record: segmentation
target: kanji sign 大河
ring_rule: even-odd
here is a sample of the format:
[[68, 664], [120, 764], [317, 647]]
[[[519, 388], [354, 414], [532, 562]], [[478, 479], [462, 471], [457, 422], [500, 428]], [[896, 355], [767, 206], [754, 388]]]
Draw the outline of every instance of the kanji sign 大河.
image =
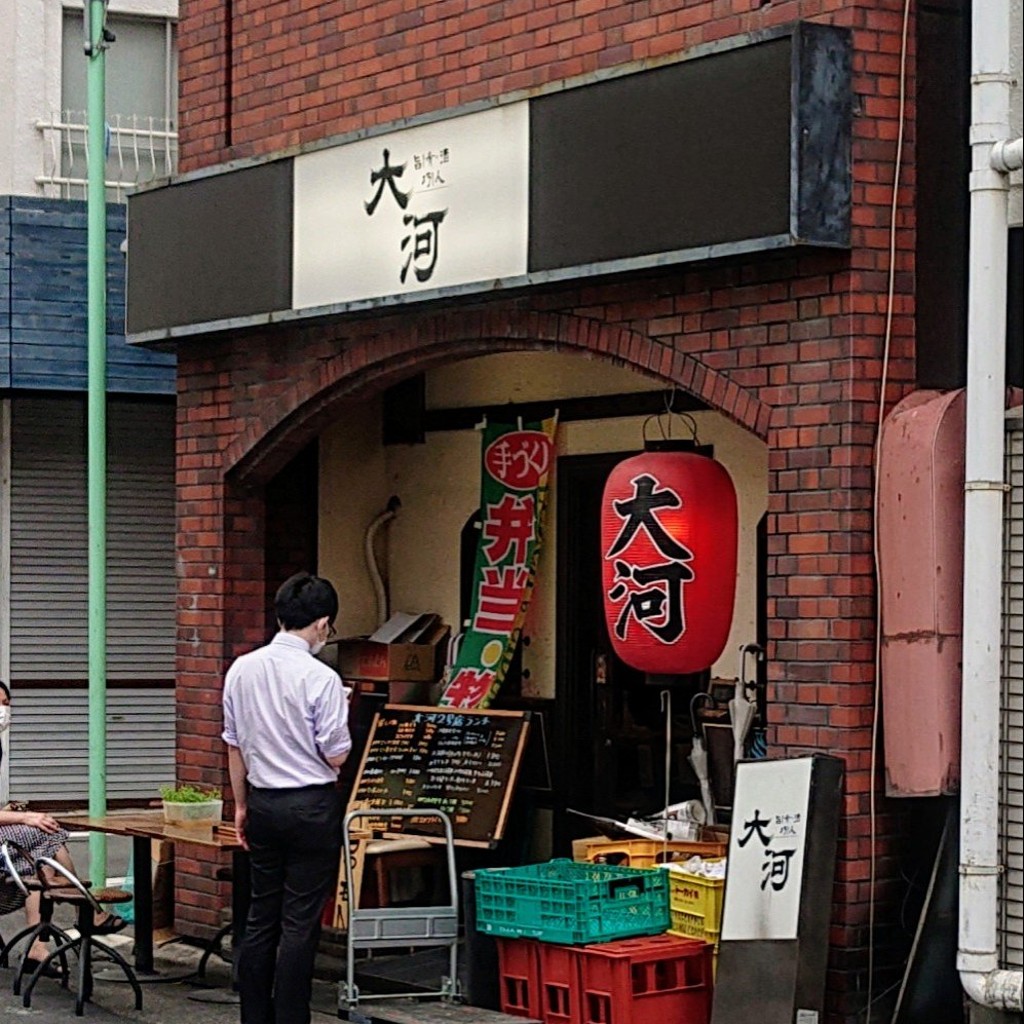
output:
[[347, 144], [306, 153], [295, 158], [292, 263], [292, 303], [295, 309], [353, 302], [511, 278], [527, 272], [529, 104], [521, 102], [359, 139]]
[[516, 646], [530, 596], [540, 544], [548, 477], [554, 455], [553, 437], [556, 421], [552, 419], [524, 426], [490, 424], [484, 430], [481, 493], [481, 531], [478, 545], [469, 623], [440, 701], [442, 705], [476, 708], [486, 707], [502, 681]]
[[650, 451], [623, 461], [614, 468], [605, 485], [601, 520], [605, 616], [612, 645], [621, 659], [634, 668], [653, 674], [684, 674], [707, 670], [722, 653], [732, 621], [737, 555], [737, 506], [735, 490], [726, 470], [712, 458], [689, 451]]
[[729, 887], [742, 897], [728, 901], [723, 924], [723, 939], [794, 939], [797, 934], [807, 838], [812, 758], [743, 763], [738, 767], [729, 858]]

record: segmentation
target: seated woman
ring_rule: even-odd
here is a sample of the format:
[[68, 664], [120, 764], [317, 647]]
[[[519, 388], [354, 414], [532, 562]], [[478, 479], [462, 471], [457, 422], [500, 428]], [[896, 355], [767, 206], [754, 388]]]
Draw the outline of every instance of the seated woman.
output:
[[[41, 857], [50, 857], [78, 876], [77, 871], [67, 848], [68, 834], [53, 817], [45, 813], [14, 809], [9, 806], [0, 810], [0, 842], [8, 841], [22, 849], [27, 857], [12, 851], [14, 866], [20, 876], [27, 878], [36, 878], [35, 862]], [[126, 922], [116, 914], [107, 913], [96, 920], [96, 934], [111, 934], [125, 928]], [[0, 738], [10, 724], [10, 689], [0, 680]], [[38, 891], [32, 891], [24, 904], [27, 925], [31, 927], [40, 922], [40, 896]], [[25, 954], [31, 969], [48, 955], [47, 945], [37, 939]], [[6, 876], [6, 865], [0, 864], [0, 876]], [[7, 906], [8, 913], [17, 906]]]

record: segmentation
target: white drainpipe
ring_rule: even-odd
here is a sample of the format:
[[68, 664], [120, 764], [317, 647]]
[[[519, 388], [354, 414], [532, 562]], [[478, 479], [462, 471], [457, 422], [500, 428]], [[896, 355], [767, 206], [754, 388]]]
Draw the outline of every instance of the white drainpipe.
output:
[[998, 969], [997, 949], [1000, 685], [1001, 661], [1001, 547], [1004, 489], [1005, 331], [1009, 170], [1021, 167], [1021, 139], [1010, 141], [1010, 0], [975, 0], [973, 7], [970, 226], [965, 512], [959, 947], [957, 964], [965, 991], [976, 1003], [998, 1009], [1022, 1010], [1022, 972]]

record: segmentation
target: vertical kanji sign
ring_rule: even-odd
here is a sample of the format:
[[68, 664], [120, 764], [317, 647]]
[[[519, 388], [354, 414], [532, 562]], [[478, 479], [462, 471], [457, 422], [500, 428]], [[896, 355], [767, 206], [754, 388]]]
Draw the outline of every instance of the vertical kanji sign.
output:
[[516, 646], [530, 598], [541, 541], [543, 515], [547, 500], [549, 474], [554, 457], [555, 418], [525, 425], [490, 424], [484, 429], [481, 492], [481, 532], [477, 550], [470, 620], [440, 701], [442, 705], [475, 708], [486, 708], [503, 680]]

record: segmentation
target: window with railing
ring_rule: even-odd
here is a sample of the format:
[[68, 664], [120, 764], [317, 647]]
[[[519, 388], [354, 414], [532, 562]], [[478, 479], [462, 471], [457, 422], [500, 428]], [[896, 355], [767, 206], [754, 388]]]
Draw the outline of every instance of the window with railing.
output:
[[[106, 21], [115, 38], [106, 55], [105, 177], [109, 201], [122, 201], [129, 189], [177, 171], [177, 59], [174, 21], [166, 18], [145, 18], [111, 14]], [[37, 179], [51, 195], [62, 198], [86, 198], [88, 168], [86, 94], [87, 62], [83, 52], [82, 13], [67, 11], [64, 16], [62, 51], [62, 110], [36, 123], [46, 142], [43, 170]]]

